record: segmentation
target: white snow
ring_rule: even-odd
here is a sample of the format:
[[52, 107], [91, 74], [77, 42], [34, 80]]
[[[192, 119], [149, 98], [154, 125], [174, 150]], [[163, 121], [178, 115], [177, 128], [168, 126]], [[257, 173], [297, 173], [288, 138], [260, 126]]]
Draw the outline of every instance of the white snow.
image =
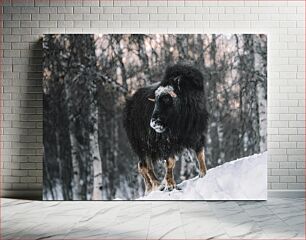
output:
[[183, 190], [174, 190], [170, 192], [164, 191], [156, 191], [152, 192], [146, 196], [140, 198], [137, 200], [267, 200], [267, 152], [257, 154], [232, 161], [208, 170], [207, 174], [202, 178], [197, 177], [189, 180], [188, 179], [177, 185]]

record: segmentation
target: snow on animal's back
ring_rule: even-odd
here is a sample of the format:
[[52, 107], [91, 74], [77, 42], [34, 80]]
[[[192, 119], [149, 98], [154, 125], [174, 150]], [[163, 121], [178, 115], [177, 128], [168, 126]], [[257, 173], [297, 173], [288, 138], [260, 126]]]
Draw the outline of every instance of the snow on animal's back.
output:
[[267, 200], [267, 152], [262, 153], [242, 158], [229, 162], [208, 170], [206, 175], [202, 178], [197, 177], [189, 180], [188, 179], [177, 185], [183, 190], [175, 190], [171, 192], [154, 191], [148, 195], [138, 199], [139, 200]]

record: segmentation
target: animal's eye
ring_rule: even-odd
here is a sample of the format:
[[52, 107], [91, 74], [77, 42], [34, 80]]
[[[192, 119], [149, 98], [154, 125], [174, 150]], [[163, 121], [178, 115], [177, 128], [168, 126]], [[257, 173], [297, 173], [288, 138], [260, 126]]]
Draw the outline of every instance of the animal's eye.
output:
[[162, 97], [162, 102], [166, 104], [167, 104], [171, 103], [172, 99], [169, 95], [166, 95]]

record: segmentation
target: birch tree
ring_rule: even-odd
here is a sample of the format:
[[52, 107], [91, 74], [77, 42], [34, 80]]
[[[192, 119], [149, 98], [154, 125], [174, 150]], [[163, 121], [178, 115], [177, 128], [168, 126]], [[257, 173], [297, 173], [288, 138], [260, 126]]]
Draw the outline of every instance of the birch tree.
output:
[[265, 35], [256, 35], [254, 38], [254, 47], [255, 67], [255, 71], [258, 81], [257, 87], [258, 107], [259, 120], [260, 130], [260, 151], [263, 152], [267, 150], [267, 40]]
[[102, 200], [102, 164], [99, 147], [98, 134], [98, 114], [97, 97], [96, 99], [97, 93], [97, 88], [94, 76], [92, 77], [88, 79], [89, 99], [89, 116], [88, 114], [89, 120], [89, 155], [92, 160], [93, 166], [93, 189], [92, 200]]

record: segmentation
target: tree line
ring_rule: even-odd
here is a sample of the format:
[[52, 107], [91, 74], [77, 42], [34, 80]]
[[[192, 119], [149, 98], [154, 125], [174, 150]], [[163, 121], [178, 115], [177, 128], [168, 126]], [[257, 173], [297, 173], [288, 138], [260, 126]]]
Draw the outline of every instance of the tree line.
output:
[[[266, 131], [267, 121], [266, 117], [267, 95], [267, 44], [266, 35], [245, 34], [241, 35], [201, 34], [156, 34], [152, 35], [136, 34], [79, 35], [60, 34], [62, 35], [45, 35], [43, 41], [44, 138], [44, 199], [86, 200], [135, 199], [143, 194], [144, 189], [141, 177], [137, 173], [137, 159], [130, 147], [122, 123], [122, 112], [126, 98], [135, 92], [138, 88], [160, 81], [167, 65], [179, 62], [184, 62], [195, 65], [202, 71], [205, 80], [208, 111], [210, 115], [208, 127], [206, 150], [207, 167], [211, 168], [231, 160], [261, 152], [266, 151]], [[192, 151], [185, 150], [178, 158], [175, 176], [177, 182], [197, 176], [195, 156]], [[158, 164], [154, 167], [159, 175], [163, 174], [163, 164]]]

